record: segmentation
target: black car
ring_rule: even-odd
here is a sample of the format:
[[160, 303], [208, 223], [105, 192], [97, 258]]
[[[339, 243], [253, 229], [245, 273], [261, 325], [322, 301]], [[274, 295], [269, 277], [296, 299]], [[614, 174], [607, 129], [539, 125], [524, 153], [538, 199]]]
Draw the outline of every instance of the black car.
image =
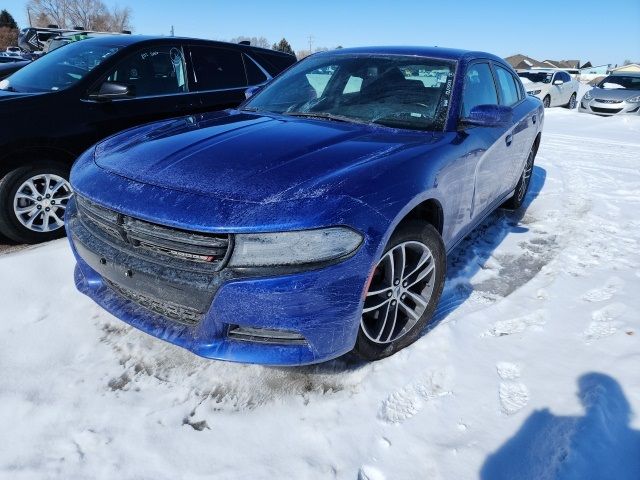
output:
[[165, 118], [233, 107], [244, 101], [246, 87], [264, 84], [297, 60], [292, 55], [245, 45], [183, 38], [118, 35], [94, 38], [72, 43], [49, 53], [0, 82], [0, 226], [0, 233], [17, 242], [35, 243], [63, 235], [63, 216], [71, 191], [67, 182], [69, 169], [74, 159], [91, 145], [113, 133], [137, 125]]

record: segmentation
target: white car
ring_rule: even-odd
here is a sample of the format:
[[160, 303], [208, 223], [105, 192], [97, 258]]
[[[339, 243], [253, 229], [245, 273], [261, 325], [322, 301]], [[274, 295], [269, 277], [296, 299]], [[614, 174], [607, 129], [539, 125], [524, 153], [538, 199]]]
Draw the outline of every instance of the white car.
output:
[[541, 100], [545, 108], [556, 106], [563, 106], [570, 109], [576, 108], [577, 102], [577, 98], [579, 86], [579, 82], [573, 79], [566, 71], [551, 69], [535, 69], [533, 70], [519, 71], [518, 74], [522, 81], [528, 94], [535, 96]]

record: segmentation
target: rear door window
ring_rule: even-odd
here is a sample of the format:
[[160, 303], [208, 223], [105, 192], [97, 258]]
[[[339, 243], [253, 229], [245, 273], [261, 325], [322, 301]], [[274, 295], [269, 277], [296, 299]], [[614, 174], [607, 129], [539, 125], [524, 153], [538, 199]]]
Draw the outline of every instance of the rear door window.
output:
[[468, 67], [465, 77], [463, 94], [462, 99], [462, 117], [468, 117], [472, 109], [479, 105], [493, 104], [492, 105], [498, 104], [498, 99], [492, 73], [488, 63], [475, 63]]
[[520, 92], [513, 76], [508, 70], [496, 65], [495, 68], [497, 76], [498, 86], [500, 92], [501, 102], [502, 105], [511, 106], [517, 103], [520, 99]]
[[242, 53], [238, 51], [223, 48], [200, 46], [192, 46], [190, 49], [194, 73], [195, 89], [199, 91], [228, 89], [245, 87], [248, 85]]

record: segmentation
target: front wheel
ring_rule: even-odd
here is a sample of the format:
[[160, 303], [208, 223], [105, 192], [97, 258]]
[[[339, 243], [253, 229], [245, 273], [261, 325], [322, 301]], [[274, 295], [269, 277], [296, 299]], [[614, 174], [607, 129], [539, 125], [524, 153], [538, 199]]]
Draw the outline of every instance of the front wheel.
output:
[[543, 104], [544, 108], [549, 108], [550, 106], [550, 96], [548, 95], [546, 95], [543, 100]]
[[68, 170], [59, 164], [51, 162], [42, 162], [16, 169], [6, 174], [0, 181], [0, 232], [12, 241], [23, 243], [37, 243], [64, 236], [64, 215], [67, 203], [71, 197], [72, 193], [68, 178]]
[[377, 360], [391, 355], [416, 341], [424, 328], [432, 318], [444, 285], [446, 265], [446, 254], [443, 242], [437, 230], [432, 225], [413, 222], [401, 228], [392, 235], [382, 256], [375, 268], [365, 298], [355, 352], [367, 360]]
[[513, 196], [502, 205], [505, 208], [511, 210], [516, 210], [521, 207], [523, 203], [530, 185], [530, 181], [532, 176], [536, 152], [535, 143], [531, 149], [524, 166], [521, 176], [515, 189]]
[[575, 109], [577, 102], [576, 97], [576, 93], [573, 93], [567, 105], [564, 106], [569, 109], [571, 109], [569, 110]]

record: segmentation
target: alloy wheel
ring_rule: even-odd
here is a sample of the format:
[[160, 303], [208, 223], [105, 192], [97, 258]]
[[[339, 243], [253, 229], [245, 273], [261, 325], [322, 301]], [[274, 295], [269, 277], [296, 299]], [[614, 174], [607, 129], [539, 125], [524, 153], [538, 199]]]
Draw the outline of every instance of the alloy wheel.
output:
[[70, 184], [62, 177], [52, 174], [39, 174], [30, 178], [20, 185], [15, 194], [13, 204], [15, 216], [24, 227], [32, 231], [44, 233], [51, 232], [63, 227], [64, 223], [64, 215], [68, 201], [72, 195]]
[[424, 244], [417, 241], [408, 241], [395, 246], [387, 252], [377, 264], [366, 296], [361, 321], [361, 329], [370, 341], [380, 344], [391, 343], [408, 333], [418, 322], [428, 306], [434, 290], [436, 274], [436, 266], [432, 251]]

